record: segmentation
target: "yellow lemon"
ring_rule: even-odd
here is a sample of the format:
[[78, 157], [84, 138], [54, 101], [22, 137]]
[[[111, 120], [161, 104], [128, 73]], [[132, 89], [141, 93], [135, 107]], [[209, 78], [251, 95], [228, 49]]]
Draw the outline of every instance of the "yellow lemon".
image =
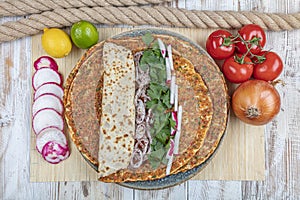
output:
[[42, 46], [45, 51], [51, 56], [57, 58], [61, 58], [67, 56], [70, 52], [72, 48], [72, 44], [70, 38], [67, 34], [67, 33], [60, 29], [56, 28], [45, 28], [42, 37]]
[[71, 38], [73, 42], [78, 48], [85, 49], [89, 48], [98, 42], [99, 36], [98, 32], [96, 28], [92, 23], [83, 20], [73, 24], [71, 28]]

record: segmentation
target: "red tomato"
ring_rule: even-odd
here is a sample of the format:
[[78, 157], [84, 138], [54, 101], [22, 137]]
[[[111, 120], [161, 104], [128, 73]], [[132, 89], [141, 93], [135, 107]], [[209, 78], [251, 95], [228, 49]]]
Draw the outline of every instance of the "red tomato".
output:
[[229, 32], [225, 30], [217, 30], [210, 34], [206, 42], [206, 48], [208, 53], [215, 59], [225, 59], [233, 55], [235, 49], [235, 45], [232, 42], [232, 34]]
[[259, 62], [259, 63], [254, 65], [253, 77], [256, 79], [259, 79], [267, 81], [271, 81], [278, 77], [282, 71], [283, 69], [283, 63], [280, 57], [274, 52], [261, 51], [257, 56], [259, 56], [258, 58], [263, 58], [263, 61], [260, 62], [258, 61], [261, 59], [257, 59], [257, 58], [258, 57], [253, 57], [256, 59], [252, 59], [256, 62]]
[[241, 83], [246, 81], [249, 80], [253, 72], [253, 65], [250, 58], [246, 56], [242, 60], [242, 55], [235, 55], [225, 60], [222, 67], [222, 71], [224, 75], [230, 82], [235, 83]]
[[243, 54], [247, 53], [248, 49], [251, 49], [251, 53], [256, 54], [260, 52], [265, 45], [266, 41], [266, 36], [264, 31], [260, 26], [253, 24], [249, 24], [244, 26], [238, 31], [238, 32], [241, 37], [237, 39], [237, 41], [240, 41], [236, 43], [237, 51], [242, 54]]

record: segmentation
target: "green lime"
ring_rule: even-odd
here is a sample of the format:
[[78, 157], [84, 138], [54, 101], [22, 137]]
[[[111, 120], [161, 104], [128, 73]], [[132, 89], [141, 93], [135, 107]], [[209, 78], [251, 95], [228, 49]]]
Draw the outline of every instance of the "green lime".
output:
[[92, 23], [85, 21], [80, 21], [78, 22], [73, 24], [71, 28], [71, 38], [73, 42], [78, 48], [85, 49], [89, 48], [98, 42], [99, 36], [98, 32], [96, 28]]

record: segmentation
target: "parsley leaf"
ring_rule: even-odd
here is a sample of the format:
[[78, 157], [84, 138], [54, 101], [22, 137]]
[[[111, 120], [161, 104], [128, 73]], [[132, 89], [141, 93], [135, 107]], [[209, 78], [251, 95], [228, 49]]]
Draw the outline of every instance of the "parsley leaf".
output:
[[148, 46], [148, 49], [144, 50], [143, 54], [140, 60], [140, 68], [144, 71], [149, 70], [150, 82], [149, 86], [146, 92], [150, 99], [146, 103], [146, 109], [152, 109], [154, 118], [153, 119], [153, 124], [150, 130], [151, 138], [152, 136], [151, 152], [148, 156], [148, 159], [152, 167], [152, 168], [156, 169], [162, 163], [167, 164], [166, 154], [170, 146], [170, 138], [174, 136], [170, 135], [171, 131], [171, 127], [175, 128], [176, 122], [172, 119], [171, 112], [165, 112], [173, 106], [170, 103], [170, 90], [168, 86], [166, 86], [166, 67], [165, 60], [162, 56], [159, 46], [158, 41], [154, 39], [150, 33], [146, 33], [142, 38], [143, 42]]
[[146, 34], [142, 36], [142, 40], [147, 46], [151, 46], [150, 45], [153, 41], [154, 39], [150, 32], [147, 32]]

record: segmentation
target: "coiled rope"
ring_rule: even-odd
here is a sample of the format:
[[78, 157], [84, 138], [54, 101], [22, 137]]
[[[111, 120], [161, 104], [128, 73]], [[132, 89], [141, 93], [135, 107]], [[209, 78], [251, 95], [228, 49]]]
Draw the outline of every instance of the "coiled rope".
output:
[[97, 6], [95, 7], [63, 8], [55, 9], [51, 11], [46, 11], [39, 14], [33, 14], [26, 18], [15, 21], [3, 23], [0, 27], [0, 43], [17, 39], [23, 37], [40, 33], [45, 27], [67, 27], [80, 20], [86, 20], [96, 24], [114, 25], [123, 24], [135, 26], [144, 25], [175, 27], [198, 28], [213, 28], [236, 29], [241, 27], [246, 24], [255, 23], [267, 30], [277, 31], [299, 29], [300, 27], [300, 13], [287, 14], [277, 13], [240, 12], [230, 11], [208, 11], [190, 10], [160, 6], [148, 7], [150, 6], [131, 6], [125, 7], [107, 6], [105, 7]]
[[92, 7], [97, 7], [95, 6], [102, 7], [113, 6], [118, 7], [127, 6], [150, 5], [154, 5], [167, 2], [171, 2], [173, 0], [63, 0], [65, 1], [57, 0], [17, 0], [19, 1], [13, 0], [8, 0], [6, 1], [0, 2], [0, 17], [7, 16], [20, 16], [25, 15], [43, 13], [41, 12], [49, 11], [60, 8], [69, 8]]

